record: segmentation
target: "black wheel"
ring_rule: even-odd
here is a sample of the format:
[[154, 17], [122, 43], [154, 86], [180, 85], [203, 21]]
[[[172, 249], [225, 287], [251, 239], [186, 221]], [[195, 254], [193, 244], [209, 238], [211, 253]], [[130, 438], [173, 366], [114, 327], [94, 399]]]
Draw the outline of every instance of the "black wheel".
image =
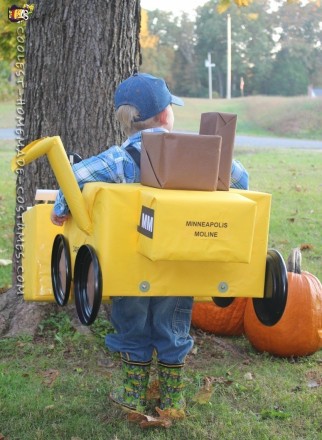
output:
[[283, 258], [277, 250], [272, 249], [268, 251], [266, 262], [265, 284], [264, 293], [264, 298], [253, 298], [253, 305], [256, 314], [261, 323], [268, 326], [272, 326], [278, 322], [282, 316], [284, 312], [287, 300], [288, 285], [287, 276], [287, 270]]
[[89, 245], [82, 245], [78, 251], [76, 257], [74, 273], [74, 290], [76, 309], [81, 323], [85, 325], [89, 325], [93, 323], [98, 313], [102, 299], [102, 277], [99, 262], [94, 249]]
[[235, 298], [233, 297], [225, 297], [227, 298], [221, 297], [212, 297], [213, 302], [219, 307], [223, 308], [227, 307], [231, 304], [232, 304]]
[[60, 234], [55, 237], [53, 245], [51, 259], [51, 268], [52, 286], [55, 299], [58, 305], [62, 306], [66, 305], [69, 299], [71, 284], [71, 264], [70, 253], [68, 243], [64, 236]]

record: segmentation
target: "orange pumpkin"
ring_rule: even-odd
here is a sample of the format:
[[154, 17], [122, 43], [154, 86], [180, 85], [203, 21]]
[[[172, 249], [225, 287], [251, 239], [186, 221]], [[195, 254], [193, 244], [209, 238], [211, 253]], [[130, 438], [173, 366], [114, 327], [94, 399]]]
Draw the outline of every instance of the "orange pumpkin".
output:
[[241, 335], [244, 331], [243, 320], [244, 322], [244, 313], [247, 301], [247, 298], [235, 298], [231, 304], [225, 307], [221, 307], [212, 302], [195, 302], [193, 306], [192, 315], [192, 325], [195, 327], [207, 332], [219, 335], [234, 336]]
[[301, 254], [300, 249], [296, 248], [291, 253], [287, 263], [288, 292], [286, 304], [283, 315], [277, 323], [271, 326], [262, 324], [258, 318], [254, 309], [253, 302], [250, 298], [246, 306], [244, 318], [245, 333], [252, 345], [260, 352], [267, 352], [274, 355], [283, 357], [300, 356], [304, 356], [312, 354], [322, 347], [322, 286], [318, 278], [308, 272], [301, 272]]

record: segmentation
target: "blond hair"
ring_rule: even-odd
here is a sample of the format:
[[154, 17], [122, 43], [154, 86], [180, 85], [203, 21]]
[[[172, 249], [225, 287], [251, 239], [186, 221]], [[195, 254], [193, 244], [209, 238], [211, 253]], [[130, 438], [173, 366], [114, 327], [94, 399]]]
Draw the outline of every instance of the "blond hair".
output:
[[138, 131], [141, 131], [145, 129], [150, 128], [157, 127], [161, 125], [159, 115], [156, 115], [150, 118], [143, 121], [136, 121], [139, 117], [139, 111], [135, 107], [128, 105], [122, 105], [117, 109], [116, 114], [117, 120], [121, 123], [122, 128], [126, 135], [130, 135]]

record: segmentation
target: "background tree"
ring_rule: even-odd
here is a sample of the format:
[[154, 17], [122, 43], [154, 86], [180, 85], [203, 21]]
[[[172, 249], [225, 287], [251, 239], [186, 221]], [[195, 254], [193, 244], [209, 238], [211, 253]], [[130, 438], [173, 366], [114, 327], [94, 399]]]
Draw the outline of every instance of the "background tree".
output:
[[274, 63], [270, 81], [268, 87], [268, 94], [275, 95], [291, 96], [304, 95], [307, 93], [308, 79], [308, 71], [304, 63], [299, 63], [299, 59], [286, 49], [282, 49], [277, 55]]
[[[305, 93], [307, 85], [311, 83], [318, 86], [321, 81], [321, 68], [322, 64], [321, 53], [322, 30], [320, 24], [322, 20], [322, 8], [318, 4], [318, 0], [309, 2], [279, 0], [272, 2], [265, 0], [248, 1], [220, 0], [211, 0], [196, 9], [196, 17], [195, 21], [186, 15], [176, 17], [171, 13], [157, 10], [148, 12], [148, 26], [150, 34], [158, 37], [157, 47], [148, 53], [143, 47], [142, 51], [144, 71], [152, 69], [155, 74], [162, 72], [175, 93], [184, 96], [195, 96], [204, 97], [208, 96], [208, 77], [204, 62], [207, 57], [207, 53], [211, 52], [212, 60], [216, 65], [213, 71], [213, 86], [214, 94], [222, 97], [226, 96], [227, 58], [227, 13], [231, 15], [232, 29], [232, 96], [240, 96], [240, 80], [242, 76], [245, 82], [244, 95], [269, 94], [292, 95]], [[283, 76], [287, 75], [289, 82], [294, 82], [294, 88], [284, 81], [273, 81], [272, 77], [278, 72]], [[290, 67], [296, 59], [305, 65], [300, 74]], [[283, 64], [283, 57], [277, 54], [282, 50], [285, 56], [287, 48], [287, 63]], [[248, 7], [237, 6], [242, 3]]]
[[[274, 71], [277, 70], [282, 73], [284, 68], [289, 82], [295, 81], [298, 86], [294, 88], [294, 94], [305, 93], [308, 85], [312, 83], [316, 86], [322, 86], [321, 68], [322, 64], [322, 29], [321, 25], [322, 21], [322, 7], [313, 1], [305, 4], [297, 3], [289, 5], [282, 2], [273, 17], [276, 39], [279, 49], [275, 62], [279, 67], [275, 66]], [[268, 90], [268, 94], [274, 94], [278, 90], [280, 94], [289, 95], [290, 91], [290, 86], [284, 89], [276, 89], [276, 83], [272, 90]], [[303, 85], [299, 88], [299, 72], [301, 72]], [[282, 54], [287, 57], [284, 65]]]
[[213, 71], [213, 88], [221, 97], [225, 96], [227, 68], [227, 13], [231, 15], [232, 41], [232, 96], [240, 96], [239, 84], [241, 75], [245, 80], [245, 90], [248, 95], [259, 91], [260, 85], [264, 83], [272, 67], [271, 52], [275, 44], [272, 38], [272, 27], [266, 0], [259, 0], [251, 4], [248, 8], [238, 8], [234, 3], [227, 12], [218, 13], [219, 0], [212, 0], [197, 9], [196, 30], [198, 62], [200, 69], [199, 78], [203, 78], [204, 96], [207, 96], [207, 78], [204, 60], [207, 56], [207, 52], [211, 52], [213, 61], [216, 65]]
[[179, 26], [176, 30], [176, 41], [177, 41], [174, 61], [172, 70], [174, 75], [173, 88], [176, 94], [183, 96], [190, 96], [195, 97], [200, 95], [201, 84], [198, 77], [198, 70], [197, 59], [195, 49], [196, 44], [195, 25], [186, 13], [183, 13], [179, 18]]
[[144, 46], [141, 33], [141, 44], [142, 62], [141, 71], [148, 72], [156, 76], [160, 76], [165, 78], [170, 88], [173, 90], [174, 81], [173, 76], [173, 66], [175, 57], [175, 53], [177, 45], [178, 25], [178, 17], [174, 17], [172, 13], [156, 9], [155, 11], [143, 11], [143, 17], [147, 16], [147, 22], [149, 35], [154, 35], [156, 43], [153, 48]]
[[[25, 115], [25, 144], [44, 136], [60, 135], [66, 149], [76, 151], [84, 157], [98, 153], [109, 145], [120, 142], [122, 137], [114, 116], [113, 99], [114, 91], [119, 82], [139, 68], [139, 54], [140, 5], [138, 0], [117, 0], [113, 1], [95, 0], [91, 1], [79, 0], [64, 1], [36, 0], [34, 12], [27, 25], [26, 36]], [[18, 327], [25, 331], [28, 326], [37, 326], [36, 312], [41, 306], [25, 303], [15, 296], [14, 287], [2, 301], [8, 301], [7, 310], [0, 323], [0, 333], [13, 333]], [[17, 185], [23, 188], [25, 208], [33, 203], [36, 188], [52, 188], [57, 184], [45, 158], [26, 166], [22, 180], [17, 181]], [[27, 312], [32, 309], [33, 319]], [[14, 259], [15, 270], [19, 263]]]
[[141, 70], [150, 72], [157, 76], [161, 76], [165, 78], [171, 90], [175, 93], [182, 96], [200, 96], [200, 84], [196, 81], [197, 73], [197, 66], [195, 56], [195, 39], [194, 22], [190, 19], [186, 13], [176, 16], [169, 12], [158, 10], [152, 11], [142, 11], [142, 20], [146, 16], [148, 20], [148, 29], [149, 35], [155, 36], [157, 42], [154, 48], [146, 47], [142, 35], [142, 27], [140, 42], [141, 42], [142, 62]]
[[16, 36], [16, 32], [17, 24], [13, 23], [8, 20], [8, 8], [14, 4], [11, 0], [2, 0], [0, 6], [0, 61], [5, 61], [9, 62], [13, 61], [15, 57]]
[[[13, 83], [14, 77], [13, 73], [15, 56], [16, 54], [16, 31], [17, 27], [16, 23], [13, 23], [8, 20], [8, 8], [14, 4], [9, 0], [2, 0], [0, 4], [0, 99], [4, 100], [8, 99], [12, 99], [15, 93], [14, 85]], [[21, 26], [25, 26], [25, 24], [20, 24]]]

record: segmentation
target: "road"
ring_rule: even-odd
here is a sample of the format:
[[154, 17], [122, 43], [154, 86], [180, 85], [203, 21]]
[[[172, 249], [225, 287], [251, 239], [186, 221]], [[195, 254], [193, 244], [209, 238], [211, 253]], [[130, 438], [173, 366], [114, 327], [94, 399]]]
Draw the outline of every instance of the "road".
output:
[[[263, 148], [280, 148], [315, 149], [322, 150], [322, 141], [317, 141], [297, 139], [282, 138], [268, 137], [261, 137], [249, 136], [237, 135], [235, 139], [235, 146], [238, 147]], [[5, 140], [14, 139], [15, 137], [14, 129], [0, 129], [0, 140]]]
[[317, 141], [297, 139], [281, 138], [258, 137], [248, 136], [236, 136], [235, 141], [235, 147], [249, 147], [253, 148], [258, 147], [268, 148], [266, 147], [277, 148], [284, 148], [307, 149], [322, 149], [322, 141]]

